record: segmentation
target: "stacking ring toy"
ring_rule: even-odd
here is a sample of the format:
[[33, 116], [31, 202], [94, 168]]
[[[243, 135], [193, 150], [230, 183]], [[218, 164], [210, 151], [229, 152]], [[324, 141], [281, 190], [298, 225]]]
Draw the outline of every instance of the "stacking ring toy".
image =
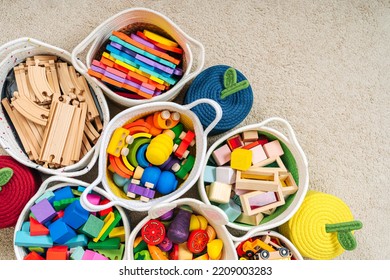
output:
[[[211, 131], [208, 135], [213, 135], [220, 134], [233, 128], [242, 122], [249, 113], [252, 107], [253, 101], [253, 93], [248, 81], [242, 73], [226, 65], [217, 65], [209, 68], [200, 73], [194, 80], [189, 87], [184, 99], [184, 103], [188, 104], [200, 98], [208, 98], [218, 102], [223, 111], [222, 119]], [[207, 127], [215, 117], [215, 112], [212, 107], [206, 104], [201, 104], [191, 109], [198, 117], [203, 126]]]
[[354, 230], [360, 229], [362, 226], [361, 221], [354, 221], [350, 208], [340, 199], [332, 195], [311, 190], [307, 194], [301, 206], [292, 218], [286, 223], [279, 227], [280, 233], [288, 238], [296, 247], [303, 257], [320, 260], [328, 260], [333, 259], [340, 255], [346, 250], [351, 250], [355, 249], [357, 244], [355, 238], [352, 234]]

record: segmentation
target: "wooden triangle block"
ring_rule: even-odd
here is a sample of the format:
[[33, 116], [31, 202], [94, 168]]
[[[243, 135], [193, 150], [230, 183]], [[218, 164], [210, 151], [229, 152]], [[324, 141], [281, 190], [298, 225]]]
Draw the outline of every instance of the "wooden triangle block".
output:
[[49, 232], [48, 228], [41, 224], [36, 220], [34, 218], [30, 217], [30, 235], [33, 236], [48, 235], [49, 233]]

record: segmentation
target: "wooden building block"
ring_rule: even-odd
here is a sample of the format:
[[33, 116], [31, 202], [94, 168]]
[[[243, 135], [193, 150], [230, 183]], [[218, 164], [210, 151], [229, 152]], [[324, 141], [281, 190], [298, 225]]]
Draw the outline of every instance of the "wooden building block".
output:
[[267, 155], [266, 155], [262, 146], [261, 145], [257, 145], [250, 149], [252, 152], [252, 165], [256, 165], [258, 163], [267, 159]]
[[284, 195], [284, 198], [286, 198], [290, 195], [295, 193], [298, 191], [298, 187], [291, 173], [289, 172], [280, 172], [279, 175], [279, 179], [281, 183], [283, 195]]
[[210, 201], [217, 203], [228, 203], [230, 199], [232, 187], [232, 185], [226, 184], [219, 182], [214, 182], [210, 184], [208, 191], [208, 197]]
[[50, 220], [56, 215], [56, 211], [55, 210], [51, 204], [47, 199], [44, 199], [39, 202], [33, 205], [30, 209], [33, 214], [35, 218], [39, 223], [43, 224]]
[[244, 131], [242, 134], [242, 140], [245, 142], [253, 142], [258, 140], [259, 136], [258, 137], [258, 132], [255, 130], [247, 130], [249, 131]]
[[236, 171], [231, 168], [232, 167], [226, 166], [220, 166], [216, 168], [216, 180], [213, 181], [216, 181], [227, 184], [234, 184], [236, 179]]
[[65, 243], [77, 235], [75, 231], [69, 226], [60, 218], [52, 223], [48, 226], [50, 232], [50, 236], [52, 237], [53, 242], [59, 244], [63, 244]]
[[250, 167], [249, 170], [256, 170], [259, 168], [266, 168], [269, 170], [285, 172], [287, 172], [287, 169], [284, 164], [280, 157], [272, 157], [259, 162]]
[[88, 236], [92, 238], [96, 238], [99, 234], [102, 229], [104, 224], [103, 220], [100, 219], [94, 215], [90, 214], [87, 220], [84, 225], [80, 228], [80, 232], [81, 232]]
[[226, 140], [226, 142], [231, 150], [233, 151], [234, 149], [242, 147], [244, 144], [242, 140], [240, 135], [236, 135], [232, 137], [231, 137]]
[[48, 249], [46, 253], [46, 260], [67, 260], [68, 258], [68, 248], [67, 246], [63, 246], [57, 245], [58, 246], [54, 246]]
[[216, 181], [216, 167], [208, 165], [207, 164], [204, 171], [204, 175], [203, 178], [204, 182], [208, 183], [212, 183], [212, 182]]
[[277, 192], [268, 192], [256, 191], [250, 192], [240, 196], [241, 205], [244, 213], [248, 215], [254, 215], [262, 212], [279, 206], [284, 204], [285, 202], [281, 188], [280, 186]]
[[262, 170], [251, 171], [253, 170], [244, 171], [246, 172], [237, 171], [236, 176], [236, 181], [235, 188], [236, 190], [271, 191], [277, 191], [280, 185], [279, 179], [278, 172], [274, 171], [269, 171], [266, 169], [260, 169]]
[[229, 222], [233, 222], [239, 217], [242, 212], [241, 211], [241, 207], [235, 203], [231, 198], [228, 203], [218, 205], [218, 207], [224, 211], [228, 218]]
[[263, 145], [263, 148], [268, 158], [277, 157], [283, 156], [284, 152], [278, 140], [274, 140]]
[[238, 170], [244, 171], [248, 169], [249, 169], [252, 164], [252, 152], [253, 151], [240, 148], [237, 148], [231, 152], [231, 157], [230, 164], [231, 168]]
[[213, 151], [212, 156], [215, 161], [217, 164], [217, 165], [221, 166], [229, 162], [231, 158], [231, 151], [228, 145], [226, 144], [224, 144], [224, 145], [220, 147]]

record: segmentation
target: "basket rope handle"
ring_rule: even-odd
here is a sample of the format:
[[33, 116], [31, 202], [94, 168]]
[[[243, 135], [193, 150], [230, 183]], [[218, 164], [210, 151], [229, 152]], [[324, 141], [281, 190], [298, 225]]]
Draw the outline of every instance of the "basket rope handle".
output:
[[265, 120], [259, 123], [257, 126], [265, 126], [272, 122], [276, 122], [282, 124], [286, 129], [288, 133], [288, 139], [294, 144], [297, 149], [298, 152], [301, 156], [306, 167], [308, 166], [308, 162], [306, 156], [297, 139], [294, 131], [292, 127], [288, 121], [282, 118], [278, 117], [272, 117], [270, 118]]
[[206, 137], [211, 130], [216, 126], [221, 119], [222, 117], [223, 112], [221, 106], [215, 101], [211, 99], [205, 98], [200, 98], [202, 99], [198, 99], [191, 103], [186, 105], [183, 105], [184, 108], [189, 110], [198, 105], [204, 103], [208, 104], [213, 107], [216, 113], [216, 115], [214, 119], [204, 131], [204, 137]]

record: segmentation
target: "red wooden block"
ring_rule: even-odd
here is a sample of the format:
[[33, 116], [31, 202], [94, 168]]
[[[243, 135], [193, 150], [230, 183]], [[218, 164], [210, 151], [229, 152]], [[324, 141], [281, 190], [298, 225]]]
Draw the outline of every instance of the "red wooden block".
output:
[[45, 258], [44, 258], [36, 252], [34, 251], [31, 252], [24, 257], [23, 260], [45, 260]]
[[31, 217], [30, 218], [30, 235], [33, 236], [48, 235], [49, 233], [49, 229], [40, 223], [35, 219]]
[[68, 247], [66, 246], [54, 246], [50, 248], [48, 248], [46, 255], [46, 260], [67, 260], [68, 258]]
[[[112, 209], [114, 208], [110, 207], [109, 208], [99, 211], [99, 215], [102, 217], [106, 216], [106, 215], [114, 210]], [[100, 203], [100, 205], [103, 205], [108, 203], [111, 201], [108, 199], [103, 199]]]
[[240, 136], [241, 135], [237, 135], [232, 137], [228, 139], [227, 138], [227, 143], [232, 151], [233, 150], [235, 149], [243, 146], [243, 142]]

